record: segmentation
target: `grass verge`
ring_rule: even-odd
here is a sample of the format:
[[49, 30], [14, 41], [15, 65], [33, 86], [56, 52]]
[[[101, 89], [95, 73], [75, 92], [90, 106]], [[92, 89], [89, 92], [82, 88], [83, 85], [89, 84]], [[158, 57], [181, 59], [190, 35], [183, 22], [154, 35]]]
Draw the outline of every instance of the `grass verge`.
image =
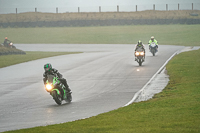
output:
[[200, 37], [197, 35], [200, 35], [200, 25], [127, 25], [125, 26], [110, 26], [88, 27], [54, 27], [44, 28], [46, 27], [38, 28], [0, 28], [1, 31], [0, 34], [2, 42], [6, 36], [14, 43], [19, 44], [30, 44], [28, 43], [37, 44], [66, 44], [136, 44], [139, 39], [145, 44], [147, 44], [151, 36], [155, 36], [160, 45], [169, 45], [192, 46], [200, 46]]
[[96, 132], [103, 133], [107, 132], [112, 133], [153, 133], [200, 133], [200, 82], [200, 70], [199, 72], [200, 64], [200, 50], [193, 51], [182, 53], [176, 56], [167, 64], [167, 68], [170, 79], [169, 83], [166, 87], [161, 93], [157, 94], [151, 99], [147, 101], [132, 104], [126, 107], [120, 108], [119, 109], [95, 116], [87, 119], [74, 121], [66, 123], [33, 128], [11, 131], [9, 132], [18, 133], [23, 133], [27, 132], [32, 133], [47, 133], [54, 132], [83, 133], [92, 133]]
[[35, 60], [48, 57], [63, 55], [68, 54], [72, 54], [81, 53], [79, 52], [35, 52], [27, 51], [26, 54], [14, 55], [1, 55], [0, 58], [0, 68], [1, 68], [12, 65], [20, 63], [29, 61], [34, 60]]

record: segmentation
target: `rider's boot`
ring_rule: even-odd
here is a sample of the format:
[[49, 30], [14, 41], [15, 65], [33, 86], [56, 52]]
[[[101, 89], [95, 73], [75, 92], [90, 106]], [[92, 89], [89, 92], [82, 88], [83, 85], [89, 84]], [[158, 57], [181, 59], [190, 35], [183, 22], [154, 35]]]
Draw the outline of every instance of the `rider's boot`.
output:
[[72, 93], [70, 88], [68, 86], [66, 89], [67, 93], [71, 94]]
[[70, 90], [69, 87], [67, 83], [66, 79], [63, 78], [62, 81], [63, 85], [64, 84], [66, 92], [69, 93], [71, 92], [71, 88]]
[[66, 92], [69, 93], [71, 93], [71, 90], [67, 84], [68, 83], [64, 83]]

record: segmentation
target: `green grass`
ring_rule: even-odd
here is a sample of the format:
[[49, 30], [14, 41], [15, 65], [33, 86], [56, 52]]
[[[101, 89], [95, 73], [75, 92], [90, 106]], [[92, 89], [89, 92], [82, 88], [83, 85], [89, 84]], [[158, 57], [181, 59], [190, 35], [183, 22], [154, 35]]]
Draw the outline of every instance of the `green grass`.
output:
[[174, 57], [166, 66], [170, 77], [170, 81], [166, 87], [161, 93], [157, 94], [151, 99], [147, 101], [132, 104], [126, 107], [121, 108], [86, 119], [82, 120], [78, 120], [73, 122], [69, 122], [61, 124], [52, 125], [27, 129], [12, 131], [10, 132], [17, 133], [23, 133], [27, 132], [32, 133], [49, 133], [53, 132], [62, 133], [66, 132], [69, 133], [106, 133], [104, 132], [113, 133], [177, 133], [200, 133], [200, 70], [199, 72], [200, 65], [200, 50], [193, 51], [182, 53]]
[[20, 55], [1, 55], [0, 58], [0, 68], [16, 64], [29, 61], [34, 60], [40, 59], [43, 58], [55, 56], [69, 54], [75, 54], [79, 52], [33, 52], [27, 51], [26, 54]]
[[200, 25], [132, 25], [128, 26], [110, 26], [88, 27], [64, 27], [44, 28], [46, 27], [40, 28], [0, 28], [1, 31], [0, 34], [2, 42], [3, 42], [5, 36], [6, 36], [15, 43], [19, 43], [26, 44], [30, 43], [37, 44], [45, 43], [56, 44], [136, 44], [139, 39], [143, 41], [144, 44], [147, 44], [149, 40], [152, 35], [157, 39], [160, 45], [170, 45], [193, 46], [200, 46]]

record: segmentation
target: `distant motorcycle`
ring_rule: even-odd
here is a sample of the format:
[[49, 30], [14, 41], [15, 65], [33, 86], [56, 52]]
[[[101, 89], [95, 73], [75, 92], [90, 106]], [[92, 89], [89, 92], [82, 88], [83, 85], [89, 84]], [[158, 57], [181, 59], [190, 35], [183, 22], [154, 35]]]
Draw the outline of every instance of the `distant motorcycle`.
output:
[[16, 48], [10, 40], [8, 43], [9, 44], [1, 44], [4, 46], [8, 48], [12, 48], [16, 49]]
[[73, 100], [72, 99], [71, 93], [68, 93], [66, 92], [64, 84], [60, 83], [62, 82], [57, 79], [59, 78], [53, 75], [47, 75], [47, 78], [45, 86], [46, 91], [50, 93], [50, 94], [58, 105], [61, 105], [63, 100], [64, 100], [69, 103]]
[[152, 42], [150, 45], [150, 51], [153, 55], [154, 57], [155, 55], [155, 54], [157, 51], [157, 47], [155, 43], [156, 42]]
[[139, 64], [139, 66], [141, 66], [145, 59], [145, 54], [143, 49], [140, 48], [136, 50], [135, 54], [136, 60]]
[[9, 44], [10, 49], [11, 48], [17, 49], [16, 48], [11, 41]]

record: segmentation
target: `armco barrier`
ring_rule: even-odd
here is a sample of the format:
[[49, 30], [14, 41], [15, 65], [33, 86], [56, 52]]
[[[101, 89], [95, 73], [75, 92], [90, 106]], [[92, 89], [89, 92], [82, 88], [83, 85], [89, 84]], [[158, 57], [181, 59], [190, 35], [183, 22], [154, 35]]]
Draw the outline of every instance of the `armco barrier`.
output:
[[0, 23], [0, 27], [6, 28], [9, 27], [75, 27], [94, 26], [102, 26], [121, 25], [152, 25], [161, 24], [159, 25], [168, 24], [200, 24], [200, 19], [108, 19], [104, 20], [77, 20], [59, 21], [46, 21], [28, 22], [16, 22]]

